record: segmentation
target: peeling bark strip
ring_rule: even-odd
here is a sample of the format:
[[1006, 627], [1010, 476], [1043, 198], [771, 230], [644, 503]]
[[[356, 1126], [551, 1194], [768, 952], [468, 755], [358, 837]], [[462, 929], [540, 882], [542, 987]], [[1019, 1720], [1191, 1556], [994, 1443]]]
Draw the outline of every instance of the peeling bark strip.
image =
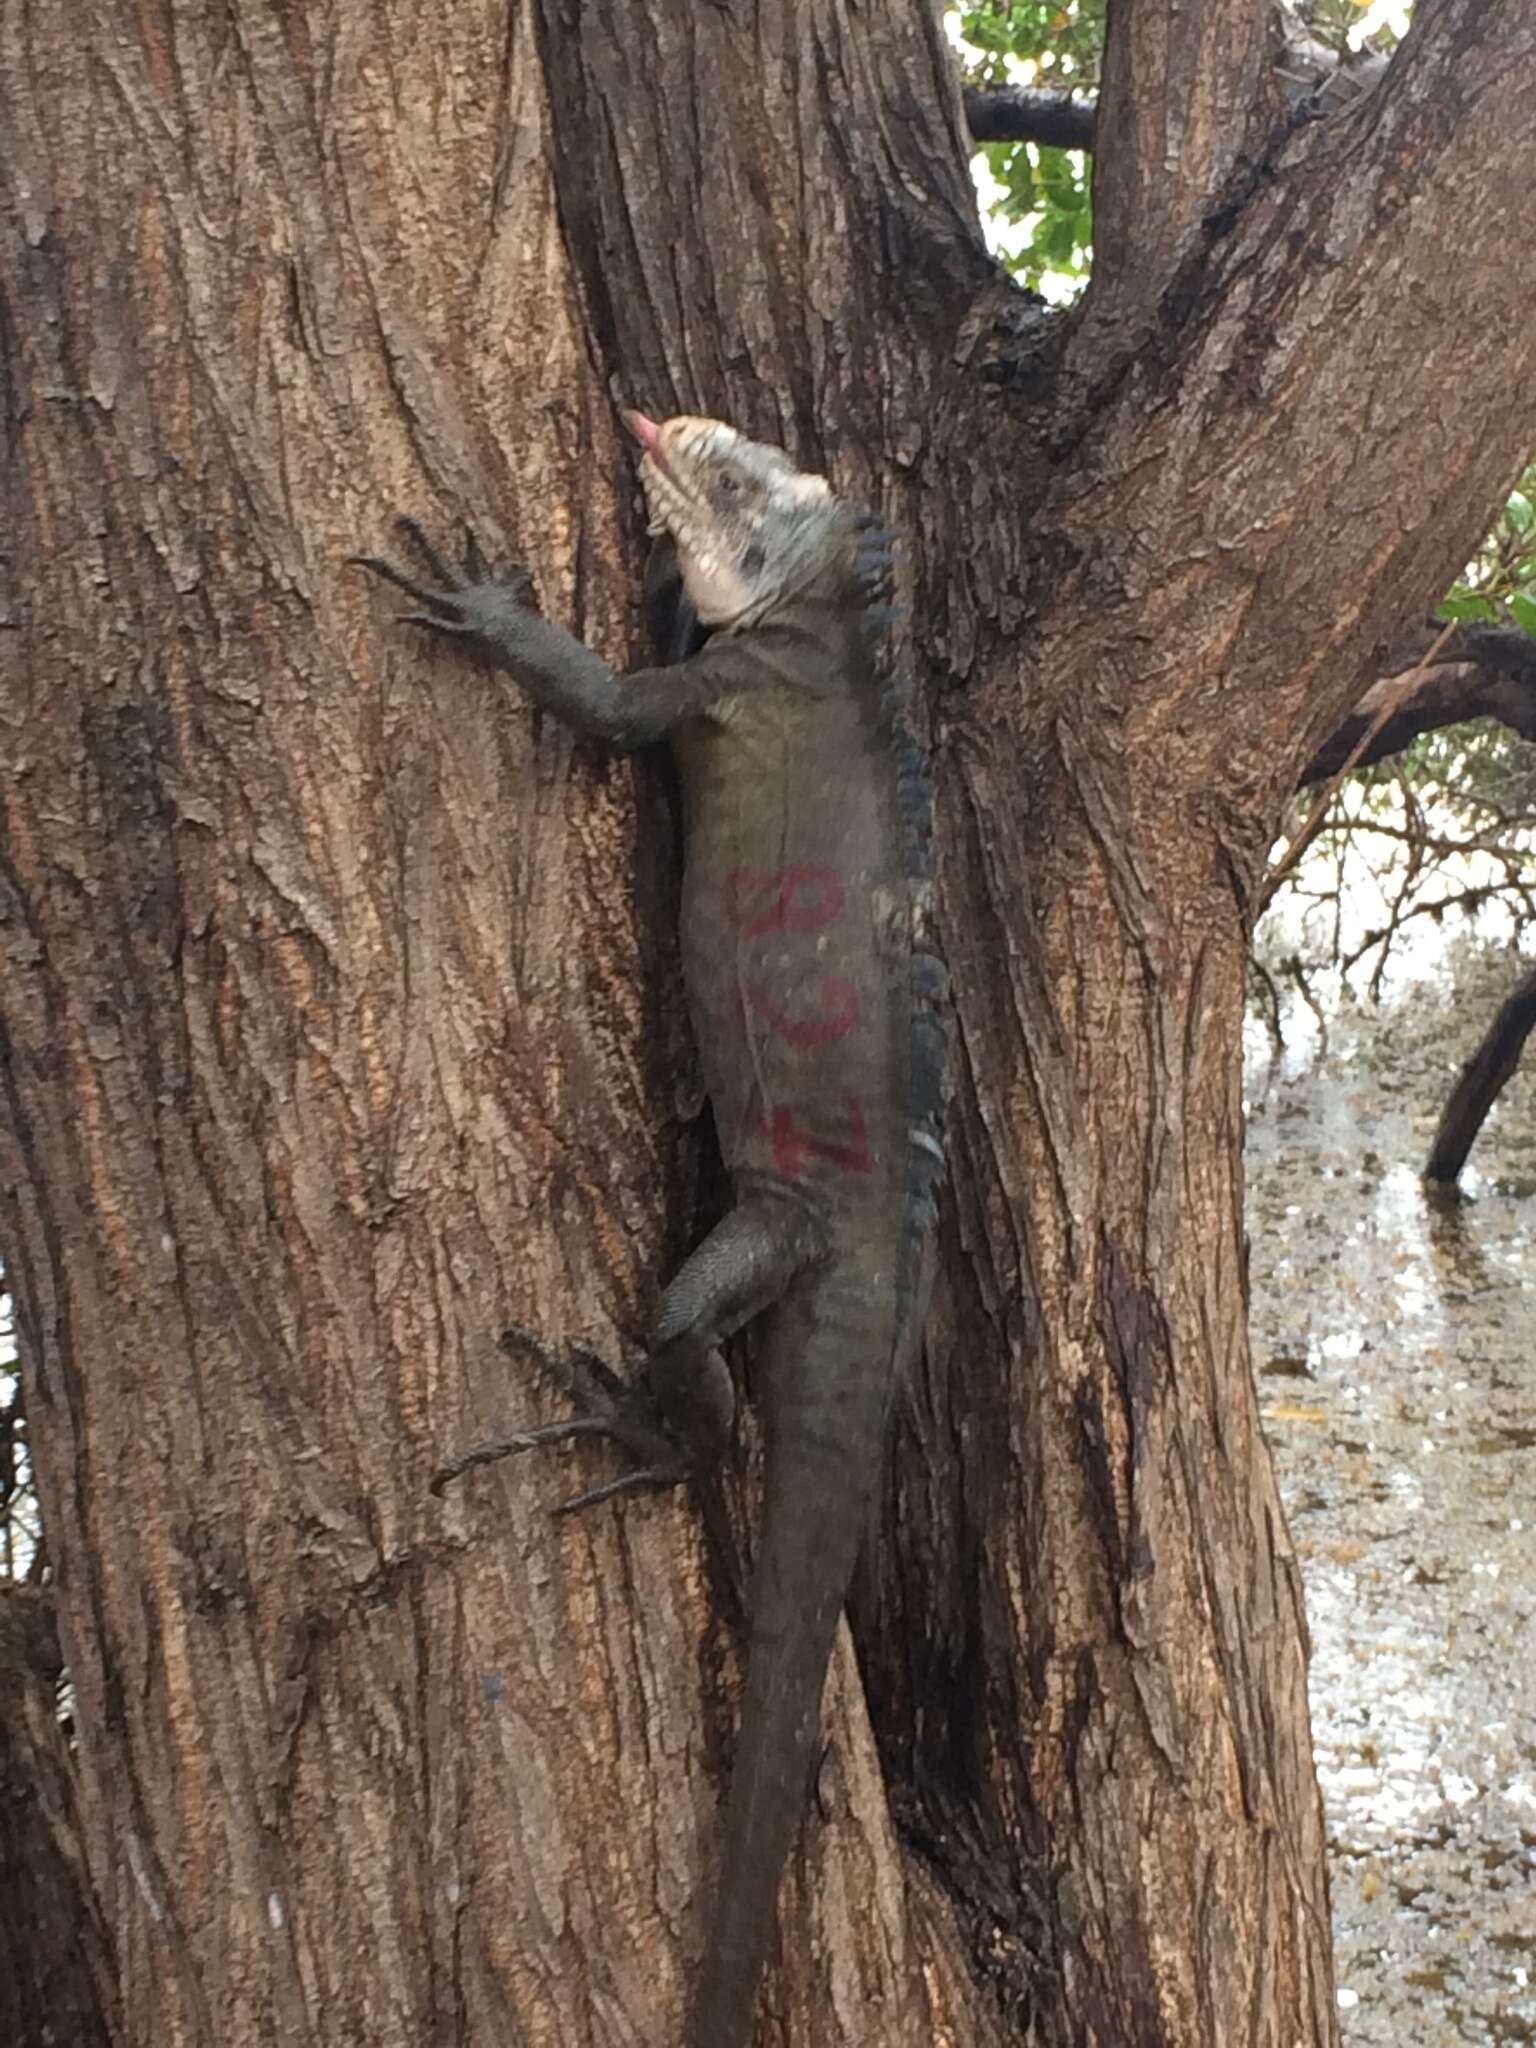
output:
[[1100, 1295], [1100, 1322], [1106, 1354], [1121, 1392], [1126, 1432], [1133, 1471], [1144, 1454], [1144, 1439], [1138, 1426], [1152, 1411], [1155, 1400], [1165, 1393], [1169, 1358], [1169, 1328], [1163, 1308], [1151, 1290], [1133, 1277], [1114, 1237], [1106, 1230], [1102, 1240], [1099, 1275]]
[[1151, 1572], [1155, 1563], [1140, 1510], [1139, 1488], [1159, 1481], [1147, 1468], [1155, 1410], [1169, 1396], [1170, 1334], [1165, 1312], [1150, 1288], [1134, 1279], [1114, 1237], [1106, 1230], [1102, 1239], [1099, 1272], [1099, 1321], [1106, 1357], [1120, 1395], [1122, 1431], [1126, 1450], [1125, 1492], [1129, 1507], [1129, 1539], [1123, 1568], [1140, 1577]]
[[605, 763], [453, 667], [387, 648], [341, 562], [404, 505], [530, 561], [545, 610], [616, 660], [639, 635], [638, 510], [611, 400], [725, 416], [881, 511], [903, 537], [912, 654], [938, 737], [942, 917], [962, 1044], [939, 1313], [900, 1415], [882, 1541], [827, 1695], [828, 1795], [786, 1883], [765, 2034], [792, 2048], [1052, 2047], [1328, 2048], [1336, 2036], [1298, 1581], [1256, 1419], [1247, 1348], [1240, 1193], [1243, 913], [1296, 777], [1484, 532], [1536, 418], [1536, 240], [1519, 233], [1536, 145], [1536, 25], [1526, 0], [1426, 0], [1384, 83], [1337, 116], [1295, 128], [1282, 113], [1257, 5], [1116, 7], [1095, 166], [1100, 265], [1085, 306], [1059, 329], [1001, 278], [980, 240], [948, 47], [927, 1], [768, 0], [754, 12], [631, 1], [319, 10], [0, 0], [0, 1147], [0, 1249], [15, 1280], [36, 1464], [78, 1717], [80, 1834], [121, 1997], [113, 2048], [673, 2042], [695, 1958], [739, 1677], [684, 1504], [638, 1503], [551, 1527], [571, 1475], [515, 1464], [441, 1505], [425, 1489], [445, 1449], [563, 1412], [497, 1349], [508, 1325], [625, 1358], [665, 1272], [708, 1221], [674, 948], [674, 820], [658, 776]]

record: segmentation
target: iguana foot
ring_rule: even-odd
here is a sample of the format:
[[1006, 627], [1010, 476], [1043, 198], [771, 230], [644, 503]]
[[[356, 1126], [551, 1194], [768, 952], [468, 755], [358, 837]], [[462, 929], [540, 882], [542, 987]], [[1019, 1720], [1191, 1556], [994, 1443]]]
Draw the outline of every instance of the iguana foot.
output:
[[524, 565], [515, 565], [502, 576], [493, 576], [473, 529], [466, 527], [462, 570], [451, 568], [415, 519], [401, 515], [395, 522], [397, 533], [431, 583], [420, 581], [380, 556], [351, 555], [348, 561], [373, 573], [404, 593], [423, 609], [398, 615], [401, 621], [452, 637], [483, 637], [509, 603], [525, 609], [535, 609], [532, 578]]
[[626, 1494], [665, 1489], [687, 1482], [691, 1475], [687, 1460], [658, 1417], [650, 1398], [618, 1377], [596, 1354], [580, 1346], [553, 1357], [532, 1333], [515, 1328], [503, 1333], [502, 1347], [521, 1352], [531, 1351], [551, 1364], [569, 1393], [584, 1404], [582, 1412], [563, 1422], [534, 1427], [472, 1446], [438, 1467], [429, 1483], [431, 1493], [441, 1494], [449, 1483], [475, 1467], [496, 1462], [507, 1456], [587, 1437], [601, 1437], [619, 1444], [635, 1462], [614, 1479], [587, 1489], [554, 1509], [561, 1516]]

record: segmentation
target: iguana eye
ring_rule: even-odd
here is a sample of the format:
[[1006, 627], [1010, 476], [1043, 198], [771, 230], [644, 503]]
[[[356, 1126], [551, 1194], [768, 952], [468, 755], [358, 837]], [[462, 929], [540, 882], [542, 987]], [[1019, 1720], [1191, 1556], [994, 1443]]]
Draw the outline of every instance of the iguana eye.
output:
[[724, 472], [718, 480], [718, 487], [722, 494], [729, 496], [733, 496], [739, 493], [742, 488], [741, 480], [732, 473]]

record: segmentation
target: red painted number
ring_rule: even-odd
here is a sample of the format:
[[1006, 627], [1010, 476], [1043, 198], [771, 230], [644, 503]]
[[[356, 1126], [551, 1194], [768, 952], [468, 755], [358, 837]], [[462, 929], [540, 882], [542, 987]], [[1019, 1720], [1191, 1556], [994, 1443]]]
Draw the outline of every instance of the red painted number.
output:
[[831, 865], [813, 864], [792, 865], [773, 870], [734, 869], [726, 878], [727, 916], [734, 927], [748, 937], [760, 937], [772, 932], [814, 932], [834, 922], [843, 909], [845, 891], [842, 879]]
[[[838, 870], [824, 863], [803, 863], [767, 870], [735, 869], [725, 879], [726, 916], [732, 927], [746, 938], [820, 932], [835, 922], [844, 909], [845, 887]], [[820, 1161], [846, 1173], [869, 1173], [871, 1162], [863, 1105], [852, 1098], [848, 1104], [848, 1137], [843, 1144], [817, 1138], [798, 1122], [794, 1109], [780, 1106], [755, 1127], [771, 1146], [775, 1169], [789, 1179], [798, 1179], [807, 1160]], [[859, 1023], [860, 998], [857, 986], [843, 977], [829, 974], [820, 981], [821, 1014], [794, 1017], [766, 987], [750, 986], [742, 991], [742, 1004], [788, 1044], [807, 1050], [835, 1043]]]
[[822, 1013], [818, 1016], [798, 1018], [791, 1016], [766, 989], [758, 986], [749, 987], [744, 993], [745, 1007], [764, 1020], [774, 1033], [799, 1049], [810, 1049], [834, 1043], [857, 1025], [860, 1014], [860, 997], [856, 985], [840, 976], [826, 976], [821, 983]]
[[868, 1173], [871, 1165], [864, 1114], [860, 1103], [854, 1098], [848, 1104], [849, 1137], [846, 1144], [834, 1144], [816, 1138], [800, 1126], [792, 1109], [778, 1108], [757, 1127], [771, 1142], [775, 1169], [787, 1178], [798, 1179], [806, 1158], [824, 1161], [846, 1172]]

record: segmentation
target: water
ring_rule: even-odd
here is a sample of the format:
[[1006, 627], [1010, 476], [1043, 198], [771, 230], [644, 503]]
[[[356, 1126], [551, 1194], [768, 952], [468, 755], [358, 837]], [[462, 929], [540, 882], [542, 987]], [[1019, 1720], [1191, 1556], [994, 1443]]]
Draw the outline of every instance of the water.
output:
[[1430, 1197], [1417, 1179], [1445, 1094], [1523, 965], [1507, 947], [1459, 947], [1427, 976], [1401, 978], [1381, 1010], [1330, 1005], [1319, 1022], [1302, 1009], [1288, 1053], [1276, 1060], [1261, 1027], [1250, 1032], [1248, 1165], [1255, 1360], [1263, 1410], [1307, 1587], [1315, 1748], [1328, 1815], [1342, 2036], [1350, 2048], [1536, 2043], [1536, 1196], [1536, 1040], [1476, 1144], [1459, 1199]]

